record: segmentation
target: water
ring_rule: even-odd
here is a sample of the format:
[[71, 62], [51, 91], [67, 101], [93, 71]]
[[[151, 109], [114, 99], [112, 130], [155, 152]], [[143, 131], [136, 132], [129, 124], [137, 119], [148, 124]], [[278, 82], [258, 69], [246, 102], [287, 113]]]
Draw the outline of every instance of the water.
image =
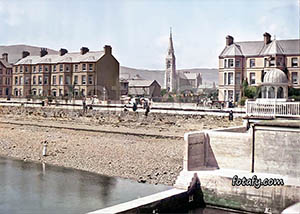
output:
[[47, 214], [60, 213], [65, 214], [72, 213], [84, 213], [95, 210], [114, 205], [148, 195], [170, 189], [170, 186], [143, 184], [124, 179], [109, 177], [83, 171], [46, 165], [41, 164], [9, 159], [0, 157], [0, 213], [19, 214]]

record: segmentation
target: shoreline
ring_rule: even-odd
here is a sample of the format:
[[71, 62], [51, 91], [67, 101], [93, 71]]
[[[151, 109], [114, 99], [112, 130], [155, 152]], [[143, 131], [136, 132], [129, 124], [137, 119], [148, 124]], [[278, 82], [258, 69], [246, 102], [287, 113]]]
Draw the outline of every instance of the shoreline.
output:
[[[0, 156], [49, 164], [68, 168], [77, 169], [106, 176], [124, 178], [143, 183], [160, 184], [171, 186], [175, 183], [177, 177], [182, 169], [184, 144], [183, 136], [185, 132], [196, 130], [237, 125], [242, 121], [237, 119], [235, 123], [229, 122], [227, 118], [211, 116], [200, 116], [174, 115], [150, 114], [147, 118], [130, 113], [122, 116], [113, 112], [106, 113], [94, 111], [84, 116], [78, 116], [80, 110], [56, 110], [29, 108], [5, 107], [0, 107]], [[48, 156], [42, 156], [42, 143], [48, 140]], [[40, 123], [47, 127], [39, 127]], [[58, 127], [68, 127], [68, 129], [62, 129]], [[75, 130], [77, 128], [90, 130]], [[98, 132], [105, 129], [105, 133]], [[4, 123], [9, 121], [15, 124]], [[131, 135], [125, 133], [136, 133]]]

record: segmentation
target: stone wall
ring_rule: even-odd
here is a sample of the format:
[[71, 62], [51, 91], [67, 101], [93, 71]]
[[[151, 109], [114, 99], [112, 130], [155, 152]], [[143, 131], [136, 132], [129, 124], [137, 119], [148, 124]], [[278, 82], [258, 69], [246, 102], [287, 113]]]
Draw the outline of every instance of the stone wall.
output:
[[296, 131], [292, 129], [278, 129], [268, 130], [261, 127], [257, 127], [255, 133], [255, 162], [254, 166], [255, 172], [272, 173], [284, 175], [288, 175], [293, 177], [300, 178], [300, 130]]

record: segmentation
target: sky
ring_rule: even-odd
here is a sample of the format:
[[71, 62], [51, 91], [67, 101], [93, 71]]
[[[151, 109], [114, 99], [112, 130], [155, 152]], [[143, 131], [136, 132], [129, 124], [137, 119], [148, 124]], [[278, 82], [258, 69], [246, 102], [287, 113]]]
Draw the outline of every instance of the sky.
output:
[[0, 45], [7, 45], [24, 44], [50, 48], [57, 50], [64, 47], [70, 52], [79, 51], [82, 46], [86, 46], [91, 50], [102, 50], [105, 44], [111, 45], [113, 54], [123, 66], [146, 69], [164, 69], [167, 52], [170, 27], [172, 28], [177, 69], [200, 68], [217, 68], [219, 55], [225, 46], [225, 37], [229, 35], [233, 36], [235, 41], [263, 41], [263, 32], [267, 32], [277, 39], [300, 39], [300, 0], [25, 0], [0, 0]]

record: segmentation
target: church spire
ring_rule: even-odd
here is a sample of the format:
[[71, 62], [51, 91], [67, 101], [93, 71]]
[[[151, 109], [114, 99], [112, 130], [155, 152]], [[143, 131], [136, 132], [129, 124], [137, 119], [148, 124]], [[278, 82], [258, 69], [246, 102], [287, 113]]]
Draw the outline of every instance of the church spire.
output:
[[169, 42], [169, 46], [168, 53], [169, 55], [174, 54], [174, 50], [172, 38], [172, 29], [170, 26], [170, 33]]

